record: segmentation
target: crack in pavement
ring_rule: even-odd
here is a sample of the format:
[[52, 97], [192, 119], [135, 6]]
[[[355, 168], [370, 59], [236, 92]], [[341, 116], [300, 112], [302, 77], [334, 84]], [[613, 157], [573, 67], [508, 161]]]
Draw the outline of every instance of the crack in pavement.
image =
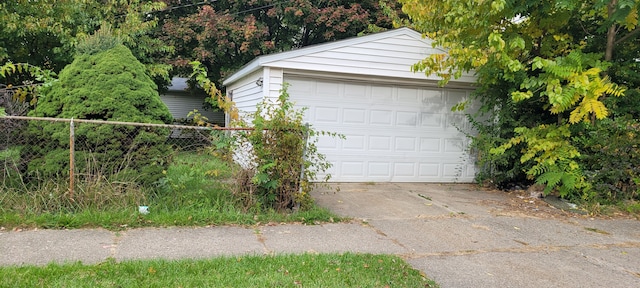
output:
[[109, 248], [109, 255], [106, 259], [111, 258], [116, 259], [119, 245], [124, 233], [125, 232], [113, 232], [112, 242], [111, 244], [107, 246], [103, 246], [103, 248]]
[[254, 229], [254, 233], [256, 237], [256, 240], [262, 245], [263, 249], [265, 255], [272, 255], [274, 252], [267, 247], [266, 243], [266, 239], [262, 233], [259, 229]]
[[381, 230], [373, 226], [373, 225], [368, 224], [364, 226], [367, 227], [369, 227], [371, 229], [377, 234], [389, 240], [393, 243], [408, 251], [411, 250], [403, 244], [397, 239], [395, 238], [391, 238]]
[[[636, 271], [631, 271], [621, 266], [601, 258], [598, 258], [587, 255], [585, 253], [578, 251], [569, 251], [569, 252], [577, 254], [583, 257], [587, 261], [592, 264], [602, 268], [606, 268], [611, 270], [629, 274], [636, 277], [640, 278], [640, 273]], [[628, 247], [636, 248], [640, 247], [640, 243], [634, 242], [629, 243], [625, 242], [625, 244], [636, 244], [633, 246], [611, 246], [615, 247], [630, 248]], [[590, 248], [603, 249], [607, 249], [611, 247], [604, 248], [598, 247], [587, 247]], [[602, 244], [599, 245], [602, 246]]]

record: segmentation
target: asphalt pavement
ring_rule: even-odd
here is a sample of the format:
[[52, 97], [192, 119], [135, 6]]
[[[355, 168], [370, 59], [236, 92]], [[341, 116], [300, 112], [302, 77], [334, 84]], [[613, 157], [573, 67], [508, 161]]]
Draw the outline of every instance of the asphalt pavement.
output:
[[282, 224], [247, 227], [150, 228], [109, 231], [103, 229], [0, 231], [0, 265], [14, 265], [60, 263], [81, 261], [86, 264], [100, 263], [112, 257], [118, 261], [160, 258], [170, 259], [205, 258], [226, 255], [256, 255], [294, 253], [351, 252], [398, 255], [444, 287], [640, 287], [640, 221], [632, 219], [602, 219], [556, 209], [541, 200], [511, 193], [481, 190], [474, 186], [465, 184], [369, 183], [342, 183], [330, 188], [317, 188], [312, 194], [319, 204], [342, 216], [352, 217], [353, 221], [346, 223], [329, 223], [317, 225]]

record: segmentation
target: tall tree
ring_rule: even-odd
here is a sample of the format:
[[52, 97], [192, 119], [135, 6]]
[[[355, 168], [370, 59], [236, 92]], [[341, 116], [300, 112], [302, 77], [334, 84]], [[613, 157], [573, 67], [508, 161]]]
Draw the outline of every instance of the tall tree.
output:
[[[377, 0], [356, 1], [350, 0], [336, 0], [322, 1], [300, 0], [281, 1], [271, 0], [216, 1], [205, 5], [200, 1], [188, 1], [166, 0], [169, 7], [161, 18], [165, 19], [163, 30], [166, 40], [175, 47], [178, 56], [173, 63], [179, 67], [187, 67], [189, 60], [199, 60], [210, 72], [210, 76], [216, 81], [253, 59], [258, 55], [281, 51], [354, 36], [371, 28], [392, 28], [392, 22], [386, 15]], [[394, 0], [387, 6], [391, 9], [399, 9], [399, 5]], [[192, 13], [196, 8], [198, 12]]]

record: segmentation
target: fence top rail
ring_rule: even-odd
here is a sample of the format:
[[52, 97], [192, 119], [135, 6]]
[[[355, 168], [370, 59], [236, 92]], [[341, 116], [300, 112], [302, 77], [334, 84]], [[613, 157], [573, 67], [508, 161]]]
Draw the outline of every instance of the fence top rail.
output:
[[118, 125], [125, 125], [147, 127], [154, 127], [167, 128], [182, 129], [205, 130], [220, 130], [245, 131], [254, 130], [254, 128], [244, 127], [229, 127], [207, 126], [197, 126], [177, 125], [167, 124], [145, 123], [130, 122], [110, 121], [99, 120], [77, 119], [62, 118], [40, 117], [14, 116], [0, 116], [0, 119], [5, 119], [28, 120], [39, 121], [62, 122], [87, 123], [97, 124]]

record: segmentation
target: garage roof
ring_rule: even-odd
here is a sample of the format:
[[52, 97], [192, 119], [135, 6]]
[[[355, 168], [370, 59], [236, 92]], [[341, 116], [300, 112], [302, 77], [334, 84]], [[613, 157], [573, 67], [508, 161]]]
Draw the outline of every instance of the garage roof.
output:
[[[273, 67], [294, 70], [315, 71], [404, 78], [438, 80], [436, 76], [426, 76], [421, 73], [410, 72], [410, 66], [434, 53], [446, 53], [443, 49], [438, 47], [434, 48], [431, 39], [424, 38], [421, 33], [408, 28], [400, 28], [373, 34], [310, 46], [294, 50], [261, 56], [248, 63], [235, 73], [223, 81], [223, 85], [227, 86], [232, 83], [264, 67]], [[459, 79], [453, 80], [454, 82], [473, 83], [476, 79], [470, 74], [465, 74]]]

